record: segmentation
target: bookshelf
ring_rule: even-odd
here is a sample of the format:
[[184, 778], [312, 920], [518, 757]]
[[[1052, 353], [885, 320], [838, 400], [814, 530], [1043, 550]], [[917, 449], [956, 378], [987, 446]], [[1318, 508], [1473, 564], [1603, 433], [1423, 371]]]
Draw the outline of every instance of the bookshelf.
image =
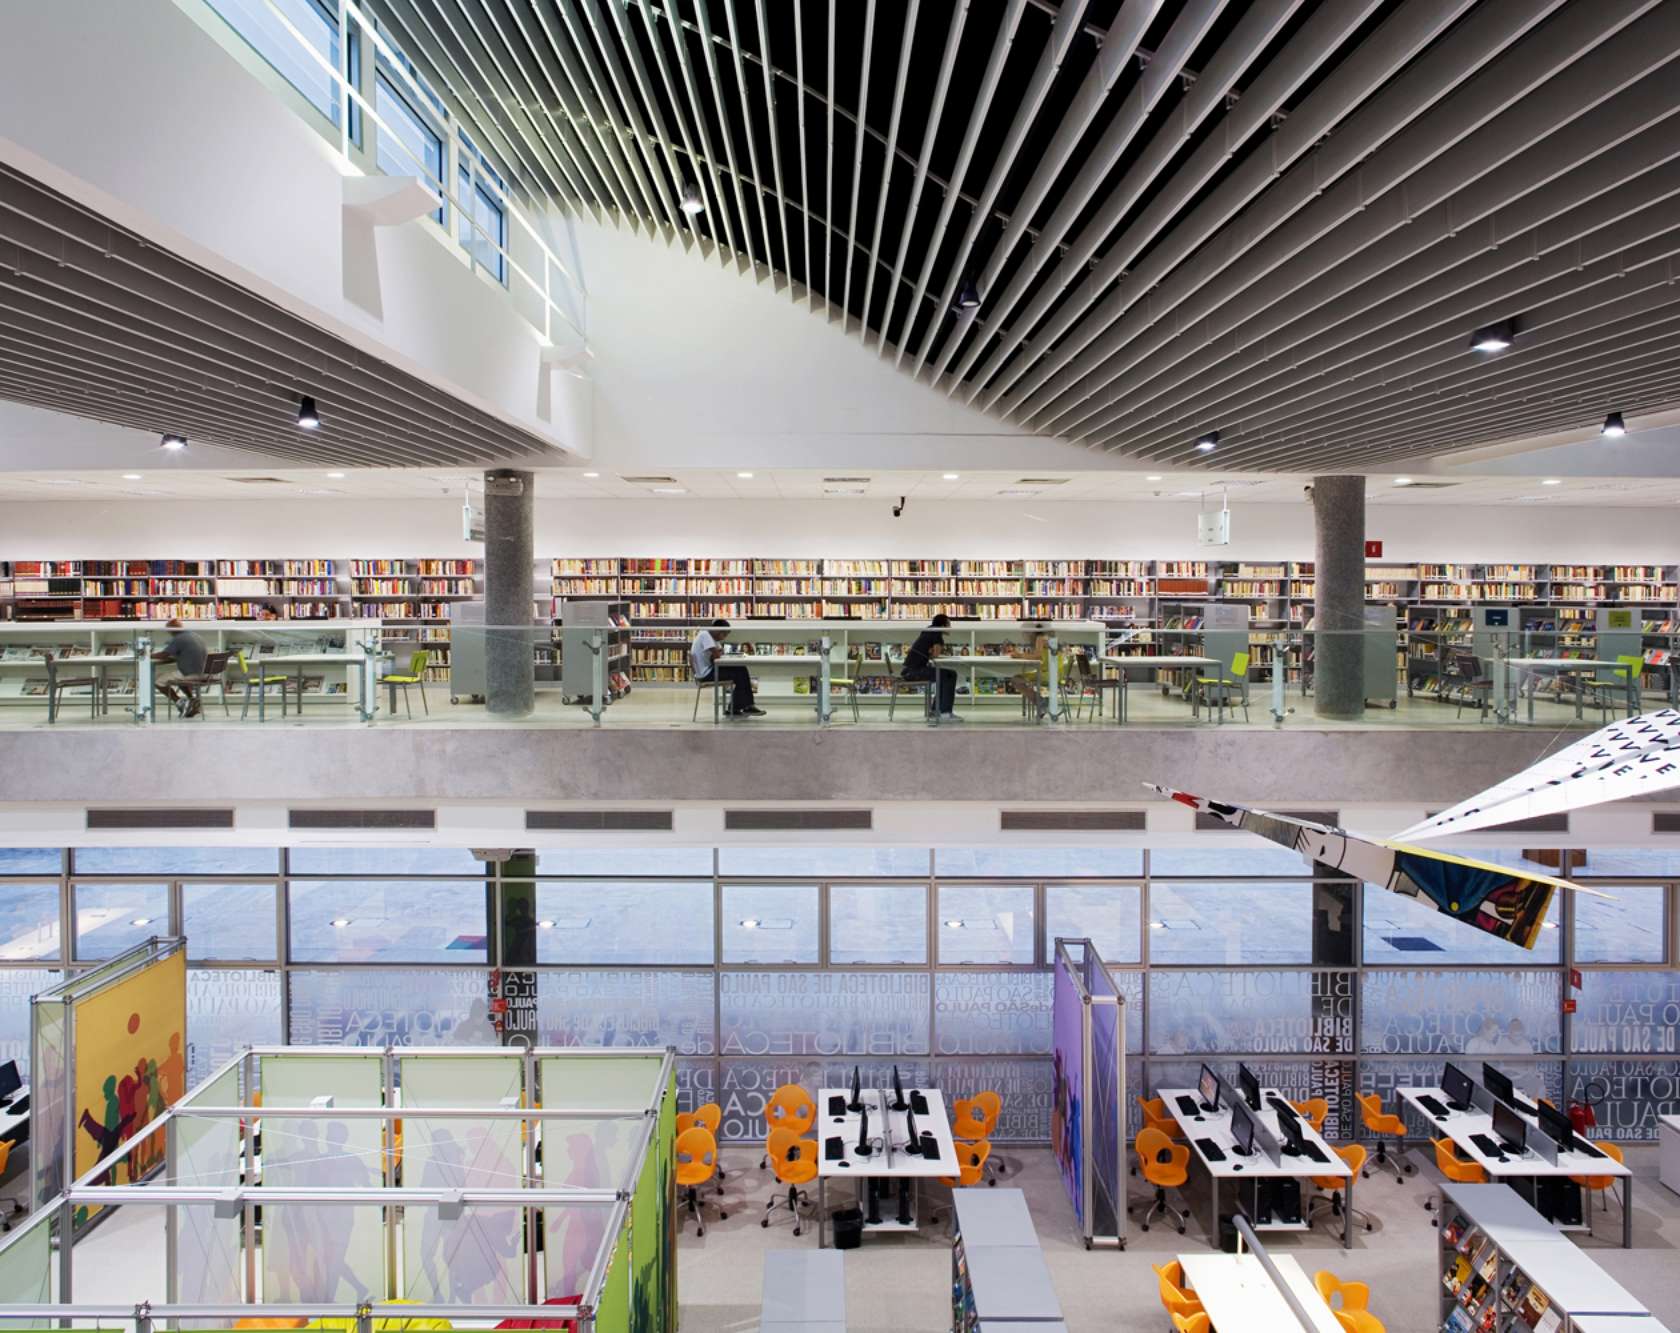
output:
[[1588, 1316], [1649, 1316], [1649, 1311], [1507, 1185], [1463, 1185], [1446, 1183], [1439, 1186], [1438, 1220], [1439, 1329], [1448, 1333], [1589, 1333]]

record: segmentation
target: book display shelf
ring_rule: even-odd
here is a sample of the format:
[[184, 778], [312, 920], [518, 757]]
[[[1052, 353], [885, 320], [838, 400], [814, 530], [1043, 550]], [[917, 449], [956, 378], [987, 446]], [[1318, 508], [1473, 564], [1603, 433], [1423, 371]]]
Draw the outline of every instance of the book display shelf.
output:
[[1438, 1325], [1444, 1333], [1590, 1333], [1605, 1319], [1639, 1318], [1646, 1333], [1665, 1333], [1650, 1311], [1595, 1264], [1581, 1248], [1547, 1221], [1508, 1186], [1443, 1184], [1440, 1188], [1438, 1246], [1440, 1284]]

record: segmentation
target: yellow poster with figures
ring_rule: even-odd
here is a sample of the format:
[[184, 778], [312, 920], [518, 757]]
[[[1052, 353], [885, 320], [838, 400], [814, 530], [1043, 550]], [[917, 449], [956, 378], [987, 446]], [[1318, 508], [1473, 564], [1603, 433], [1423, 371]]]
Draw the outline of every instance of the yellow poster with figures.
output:
[[[185, 951], [181, 950], [84, 1000], [75, 1008], [74, 1065], [76, 1138], [73, 1177], [78, 1178], [122, 1146], [186, 1092]], [[163, 1160], [164, 1142], [161, 1130], [131, 1148], [125, 1161], [92, 1183], [103, 1185], [132, 1184]], [[78, 1222], [90, 1214], [84, 1206], [76, 1211]]]

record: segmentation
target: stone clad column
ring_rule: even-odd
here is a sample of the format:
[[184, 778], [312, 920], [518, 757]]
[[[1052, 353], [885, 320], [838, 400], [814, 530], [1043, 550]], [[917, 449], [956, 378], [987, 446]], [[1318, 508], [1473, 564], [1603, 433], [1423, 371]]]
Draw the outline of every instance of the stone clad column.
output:
[[533, 539], [533, 473], [495, 469], [485, 473], [485, 642], [486, 702], [489, 713], [515, 717], [529, 715], [534, 708], [534, 658], [532, 640]]
[[1313, 478], [1312, 493], [1316, 535], [1314, 605], [1314, 714], [1323, 719], [1354, 720], [1363, 716], [1365, 481], [1364, 476], [1322, 476]]

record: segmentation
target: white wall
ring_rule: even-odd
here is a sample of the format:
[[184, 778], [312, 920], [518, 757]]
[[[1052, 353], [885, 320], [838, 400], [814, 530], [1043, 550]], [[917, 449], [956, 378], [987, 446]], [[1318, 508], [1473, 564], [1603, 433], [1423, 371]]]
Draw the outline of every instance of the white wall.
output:
[[471, 270], [419, 220], [375, 230], [378, 298], [375, 313], [346, 298], [346, 287], [366, 287], [370, 264], [346, 274], [341, 161], [323, 139], [170, 0], [75, 0], [71, 3], [7, 4], [0, 53], [0, 157], [89, 207], [506, 420], [563, 444], [538, 410], [544, 378], [537, 335], [502, 292]]
[[[1194, 543], [1196, 505], [1182, 503], [914, 502], [897, 521], [884, 500], [701, 500], [676, 498], [644, 501], [537, 501], [537, 555], [720, 555], [897, 557], [901, 556], [1312, 559], [1312, 516], [1306, 504], [1233, 506], [1233, 543], [1227, 548], [1201, 548]], [[74, 501], [0, 504], [0, 559], [41, 558], [364, 556], [391, 555], [482, 556], [482, 547], [462, 543], [457, 499], [374, 501]], [[1667, 512], [1659, 510], [1449, 506], [1408, 503], [1369, 509], [1367, 536], [1385, 541], [1385, 560], [1680, 563], [1680, 530]]]

